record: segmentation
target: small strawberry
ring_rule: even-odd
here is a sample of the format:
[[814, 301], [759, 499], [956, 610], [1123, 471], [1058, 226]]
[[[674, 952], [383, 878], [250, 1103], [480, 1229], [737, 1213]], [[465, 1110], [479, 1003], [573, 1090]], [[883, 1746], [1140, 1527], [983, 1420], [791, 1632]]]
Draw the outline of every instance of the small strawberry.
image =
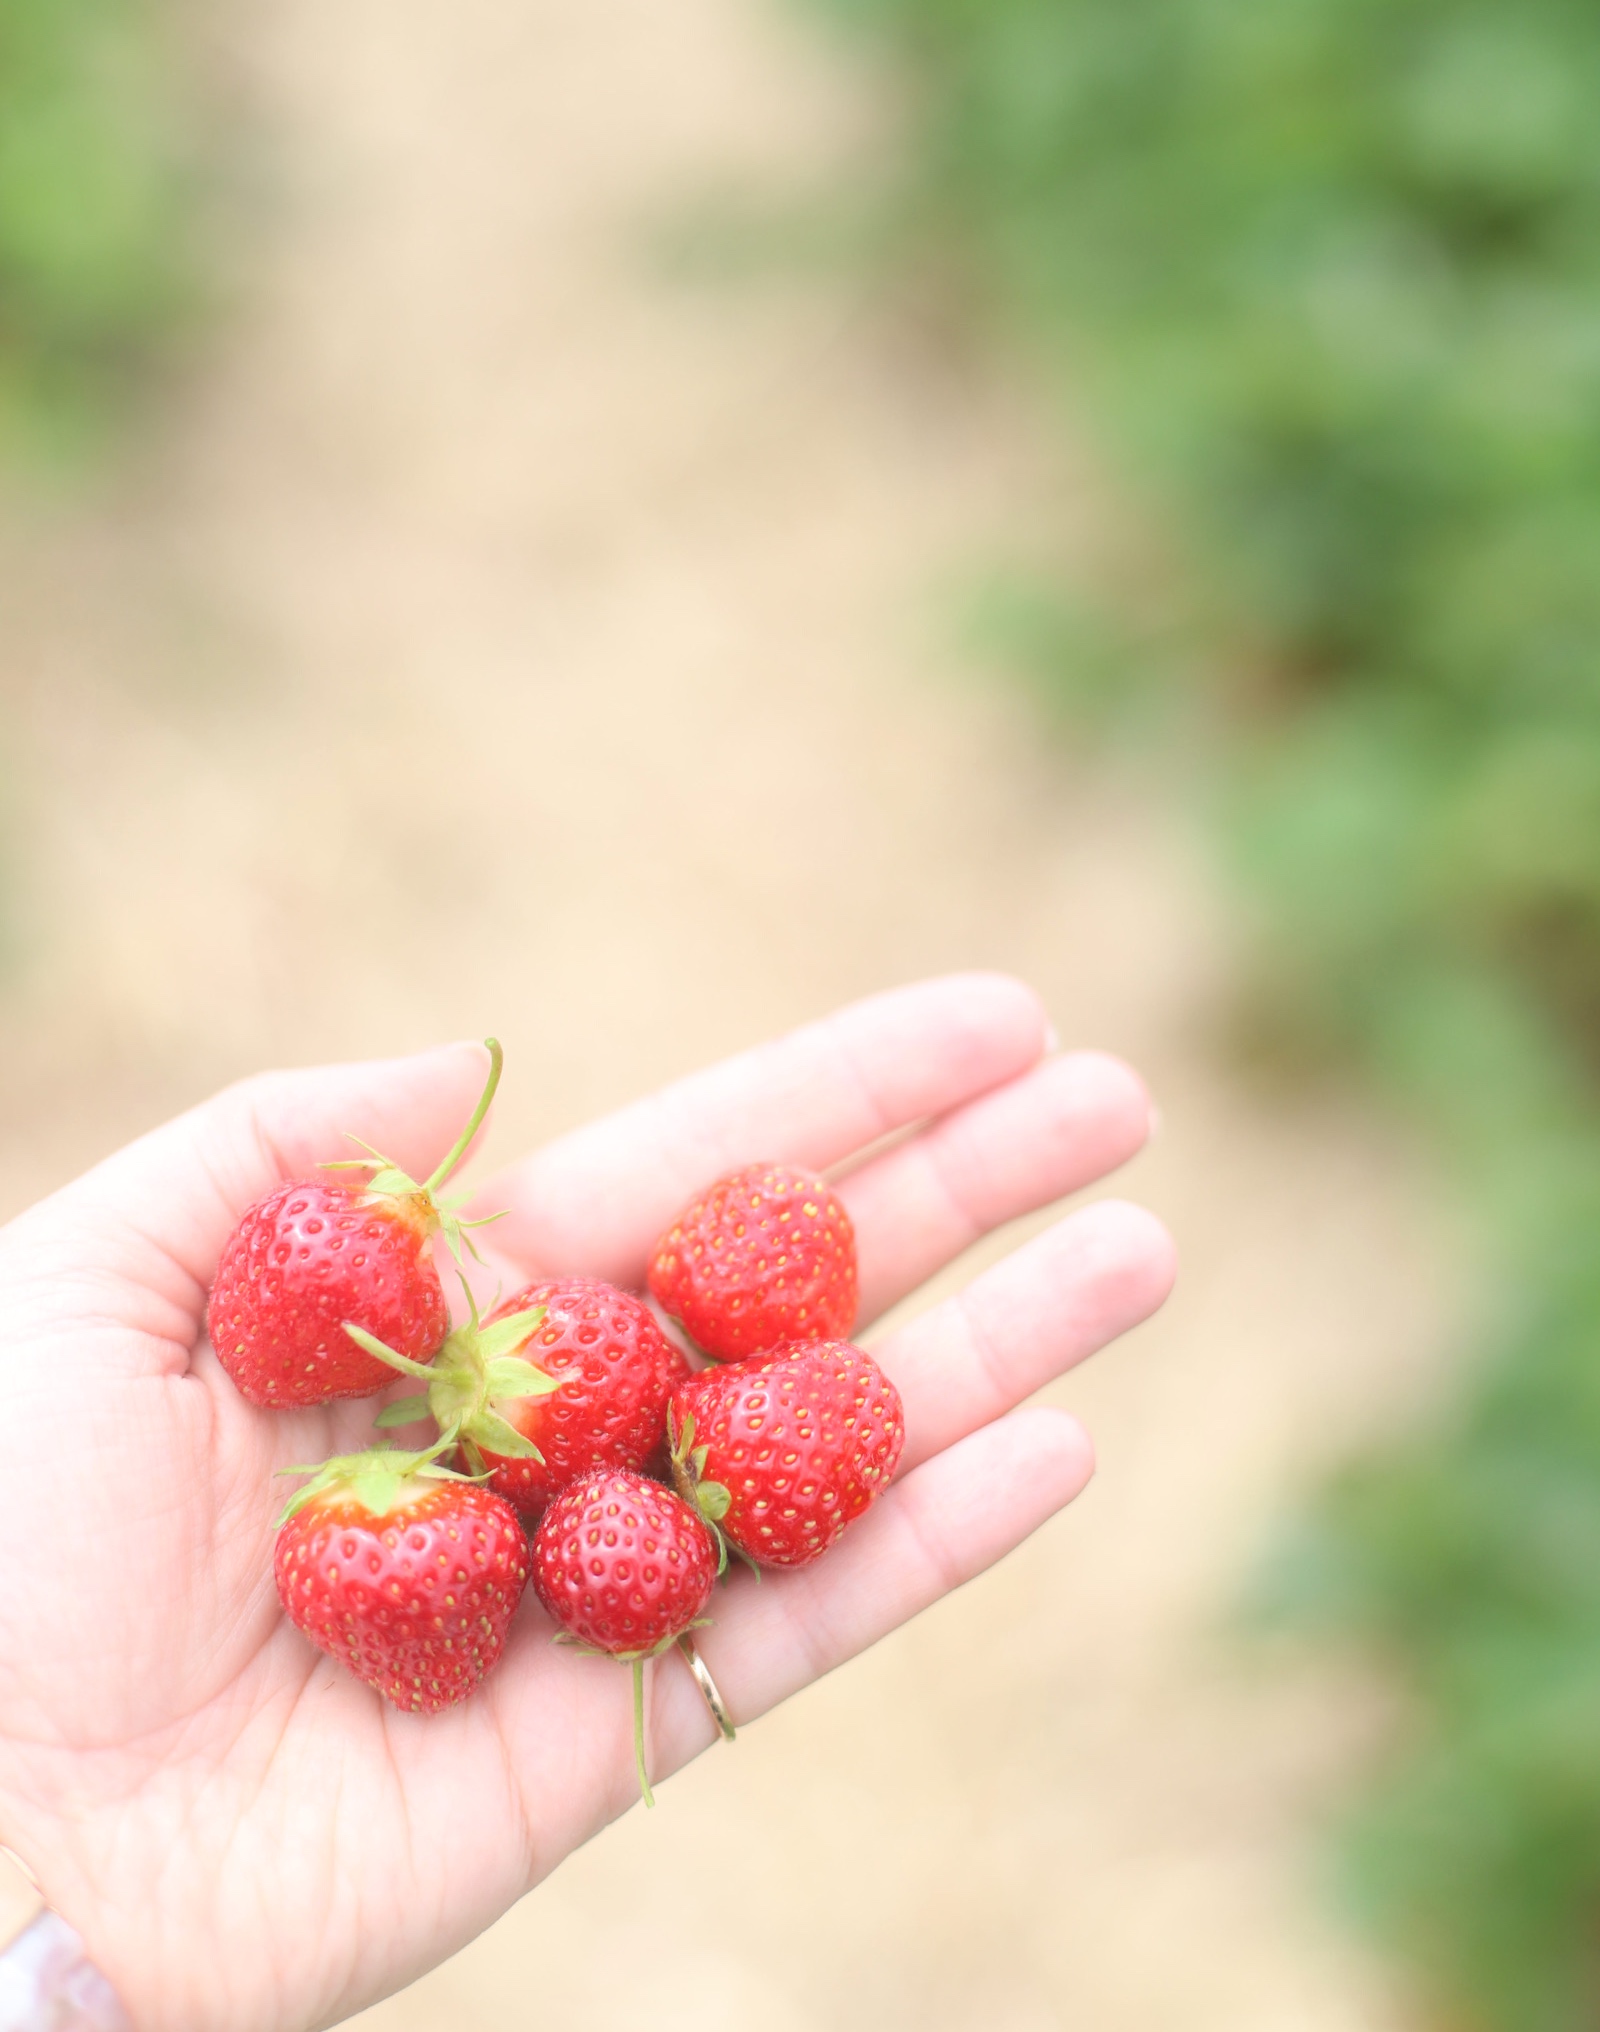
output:
[[466, 1224], [437, 1192], [459, 1163], [486, 1113], [501, 1075], [501, 1047], [490, 1039], [490, 1076], [465, 1132], [432, 1175], [421, 1185], [380, 1156], [329, 1163], [325, 1170], [364, 1170], [372, 1174], [362, 1186], [317, 1179], [281, 1185], [248, 1210], [224, 1248], [208, 1302], [208, 1334], [223, 1365], [248, 1401], [266, 1407], [304, 1406], [373, 1395], [393, 1379], [384, 1364], [352, 1340], [345, 1327], [351, 1321], [416, 1363], [435, 1354], [449, 1330], [449, 1314], [430, 1242], [438, 1232], [459, 1259]]
[[283, 1608], [309, 1640], [401, 1709], [431, 1714], [466, 1698], [500, 1659], [511, 1618], [528, 1579], [530, 1558], [525, 1534], [514, 1508], [493, 1493], [437, 1464], [437, 1447], [427, 1454], [404, 1454], [382, 1449], [326, 1461], [312, 1473], [281, 1518], [274, 1553], [275, 1576]]
[[632, 1665], [636, 1763], [644, 1803], [653, 1805], [644, 1752], [643, 1661], [660, 1653], [701, 1620], [719, 1565], [712, 1537], [694, 1509], [667, 1490], [634, 1471], [609, 1469], [595, 1472], [568, 1488], [547, 1507], [533, 1540], [533, 1587], [562, 1635]]
[[858, 1297], [858, 1274], [854, 1230], [845, 1206], [821, 1179], [793, 1167], [760, 1163], [714, 1183], [682, 1212], [656, 1245], [649, 1271], [650, 1292], [704, 1353], [718, 1360], [738, 1359], [792, 1340], [825, 1340], [849, 1334], [854, 1324]]
[[870, 1355], [847, 1342], [791, 1343], [757, 1357], [696, 1373], [676, 1388], [667, 1413], [677, 1487], [741, 1554], [759, 1566], [800, 1566], [820, 1556], [884, 1490], [898, 1461], [905, 1437], [900, 1395]]
[[[641, 1469], [660, 1444], [667, 1401], [673, 1386], [688, 1373], [687, 1364], [640, 1300], [596, 1279], [574, 1278], [529, 1286], [491, 1314], [487, 1326], [527, 1309], [541, 1309], [543, 1316], [516, 1350], [553, 1382], [550, 1391], [489, 1402], [534, 1449], [517, 1459], [497, 1451], [488, 1437], [475, 1439], [493, 1487], [533, 1517], [566, 1486], [599, 1468]], [[474, 1440], [470, 1425], [463, 1425], [464, 1436]]]

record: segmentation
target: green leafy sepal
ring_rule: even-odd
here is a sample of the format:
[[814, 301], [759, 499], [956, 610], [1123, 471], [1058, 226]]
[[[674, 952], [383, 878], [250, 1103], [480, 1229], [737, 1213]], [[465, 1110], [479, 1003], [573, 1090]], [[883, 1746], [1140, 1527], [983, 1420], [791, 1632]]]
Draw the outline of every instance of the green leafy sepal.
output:
[[388, 1514], [407, 1499], [408, 1485], [418, 1481], [475, 1480], [441, 1464], [440, 1457], [456, 1444], [456, 1434], [447, 1430], [431, 1448], [420, 1452], [407, 1452], [387, 1447], [372, 1448], [359, 1453], [332, 1457], [322, 1463], [287, 1467], [276, 1472], [281, 1476], [302, 1475], [311, 1478], [291, 1498], [276, 1521], [278, 1529], [318, 1496], [332, 1490], [351, 1495], [377, 1518]]
[[729, 1542], [721, 1526], [732, 1501], [730, 1489], [716, 1480], [703, 1480], [709, 1449], [695, 1446], [695, 1423], [692, 1413], [685, 1416], [681, 1427], [677, 1427], [670, 1401], [667, 1411], [667, 1434], [673, 1481], [678, 1494], [705, 1523], [715, 1543], [718, 1557], [717, 1574], [721, 1579], [728, 1571]]
[[452, 1331], [430, 1366], [412, 1362], [354, 1323], [345, 1322], [345, 1331], [360, 1347], [397, 1370], [427, 1384], [427, 1396], [399, 1399], [379, 1413], [376, 1422], [381, 1429], [405, 1426], [431, 1415], [442, 1431], [453, 1431], [475, 1460], [477, 1448], [508, 1458], [544, 1459], [537, 1448], [495, 1406], [549, 1393], [561, 1387], [558, 1380], [515, 1353], [544, 1320], [546, 1307], [535, 1306], [484, 1324], [464, 1278], [469, 1320]]

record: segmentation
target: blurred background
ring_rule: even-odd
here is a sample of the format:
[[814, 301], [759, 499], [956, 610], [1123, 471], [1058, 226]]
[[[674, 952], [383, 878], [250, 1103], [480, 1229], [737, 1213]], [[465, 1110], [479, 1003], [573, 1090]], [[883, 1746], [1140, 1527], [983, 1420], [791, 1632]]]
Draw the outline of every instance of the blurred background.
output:
[[1064, 1038], [1123, 1051], [1150, 1076], [1165, 1129], [1124, 1181], [1178, 1232], [1185, 1281], [1164, 1318], [1059, 1387], [1101, 1442], [1094, 1488], [1002, 1569], [671, 1784], [444, 1969], [359, 2020], [369, 2032], [520, 2028], [570, 2010], [591, 2026], [1019, 2032], [1588, 2032], [1600, 2018], [1600, 1158], [1594, 1040], [1600, 985], [1600, 15], [1573, 0], [1146, 0], [469, 0], [194, 8], [176, 0], [0, 0], [0, 1214], [236, 1074], [498, 1030], [511, 1062], [493, 1156], [859, 993], [951, 966], [1014, 968], [1043, 989]]

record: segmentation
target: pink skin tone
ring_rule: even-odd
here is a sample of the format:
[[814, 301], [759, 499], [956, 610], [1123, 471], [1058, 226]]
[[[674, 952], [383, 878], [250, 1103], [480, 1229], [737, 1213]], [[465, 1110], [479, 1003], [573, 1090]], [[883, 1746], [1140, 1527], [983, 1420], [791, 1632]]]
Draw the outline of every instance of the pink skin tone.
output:
[[[203, 1336], [205, 1294], [226, 1237], [248, 1204], [361, 1136], [421, 1176], [453, 1140], [484, 1078], [482, 1049], [461, 1044], [403, 1060], [267, 1075], [235, 1087], [128, 1148], [0, 1231], [0, 1393], [8, 1431], [57, 1431], [71, 1406], [69, 1445], [13, 1449], [7, 1468], [12, 1516], [28, 1519], [27, 1552], [0, 1565], [0, 1830], [126, 1997], [136, 2023], [174, 2032], [306, 2032], [357, 2011], [458, 1949], [637, 1797], [628, 1675], [551, 1645], [549, 1618], [525, 1595], [501, 1667], [467, 1703], [434, 1717], [399, 1714], [309, 1646], [281, 1613], [272, 1579], [273, 1470], [364, 1444], [371, 1403], [261, 1412], [238, 1396]], [[1144, 1142], [1150, 1106], [1134, 1074], [1100, 1054], [1048, 1055], [1046, 1018], [1029, 989], [1004, 977], [968, 974], [877, 996], [670, 1088], [519, 1161], [479, 1195], [511, 1216], [485, 1232], [485, 1294], [542, 1276], [586, 1273], [637, 1289], [651, 1244], [675, 1211], [714, 1176], [761, 1157], [832, 1171], [896, 1128], [925, 1125], [841, 1177], [861, 1250], [863, 1335], [903, 1395], [908, 1437], [895, 1485], [823, 1560], [797, 1573], [734, 1578], [700, 1647], [736, 1718], [746, 1723], [998, 1559], [1078, 1494], [1093, 1470], [1090, 1440], [1072, 1417], [1022, 1400], [1157, 1308], [1172, 1281], [1172, 1250], [1159, 1224], [1134, 1206], [1103, 1201], [1069, 1214], [947, 1301], [881, 1340], [872, 1319], [991, 1228], [1103, 1177]], [[710, 1745], [716, 1728], [686, 1669], [655, 1668], [649, 1764], [658, 1781]]]

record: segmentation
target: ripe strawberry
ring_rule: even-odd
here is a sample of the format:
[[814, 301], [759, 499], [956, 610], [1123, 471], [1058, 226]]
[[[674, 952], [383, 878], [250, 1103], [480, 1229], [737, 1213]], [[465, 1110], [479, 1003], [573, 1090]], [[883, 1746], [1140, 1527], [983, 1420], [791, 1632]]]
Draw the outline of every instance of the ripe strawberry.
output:
[[688, 1367], [641, 1301], [596, 1279], [575, 1278], [529, 1286], [481, 1323], [468, 1290], [469, 1321], [452, 1332], [430, 1367], [418, 1365], [355, 1326], [348, 1330], [355, 1341], [392, 1368], [426, 1383], [427, 1395], [387, 1406], [376, 1422], [385, 1427], [409, 1424], [427, 1415], [460, 1442], [469, 1465], [532, 1518], [552, 1496], [581, 1476], [603, 1467], [640, 1468], [661, 1450], [667, 1398]]
[[531, 1565], [526, 1537], [514, 1508], [493, 1493], [437, 1465], [435, 1453], [407, 1454], [379, 1449], [324, 1462], [284, 1512], [275, 1544], [274, 1569], [280, 1598], [288, 1615], [310, 1640], [399, 1708], [431, 1714], [466, 1698], [498, 1661]]
[[905, 1437], [900, 1395], [869, 1354], [847, 1342], [791, 1343], [761, 1356], [695, 1374], [675, 1389], [668, 1412], [675, 1480], [685, 1499], [693, 1502], [734, 1548], [758, 1565], [800, 1566], [820, 1556], [884, 1490], [898, 1461]]
[[533, 1517], [566, 1486], [600, 1468], [641, 1469], [660, 1444], [667, 1400], [674, 1385], [688, 1373], [687, 1364], [640, 1300], [596, 1279], [573, 1278], [529, 1286], [490, 1315], [488, 1326], [525, 1309], [542, 1308], [543, 1317], [515, 1350], [557, 1385], [549, 1391], [489, 1402], [536, 1450], [516, 1459], [498, 1451], [485, 1440], [477, 1441], [483, 1462], [491, 1471], [490, 1485]]
[[711, 1534], [691, 1506], [635, 1471], [607, 1469], [590, 1474], [558, 1495], [546, 1510], [533, 1540], [533, 1589], [563, 1635], [631, 1664], [633, 1672], [636, 1763], [644, 1802], [653, 1805], [645, 1761], [643, 1733], [643, 1661], [660, 1653], [700, 1620], [719, 1565]]
[[461, 1138], [427, 1181], [420, 1185], [380, 1156], [331, 1163], [326, 1170], [363, 1170], [372, 1174], [362, 1186], [315, 1180], [281, 1185], [248, 1210], [223, 1250], [208, 1302], [208, 1330], [218, 1357], [243, 1395], [254, 1404], [272, 1407], [304, 1406], [375, 1394], [393, 1380], [388, 1368], [347, 1334], [346, 1323], [354, 1323], [413, 1362], [424, 1362], [438, 1350], [449, 1329], [449, 1314], [430, 1243], [439, 1232], [459, 1258], [465, 1226], [449, 1201], [436, 1197], [484, 1119], [499, 1079], [502, 1059], [499, 1043], [489, 1039], [490, 1071], [482, 1096]]
[[822, 1340], [848, 1335], [854, 1323], [859, 1293], [854, 1230], [844, 1205], [821, 1179], [792, 1167], [760, 1163], [713, 1184], [681, 1213], [657, 1244], [649, 1270], [650, 1292], [702, 1351], [717, 1360], [738, 1359], [792, 1340]]

